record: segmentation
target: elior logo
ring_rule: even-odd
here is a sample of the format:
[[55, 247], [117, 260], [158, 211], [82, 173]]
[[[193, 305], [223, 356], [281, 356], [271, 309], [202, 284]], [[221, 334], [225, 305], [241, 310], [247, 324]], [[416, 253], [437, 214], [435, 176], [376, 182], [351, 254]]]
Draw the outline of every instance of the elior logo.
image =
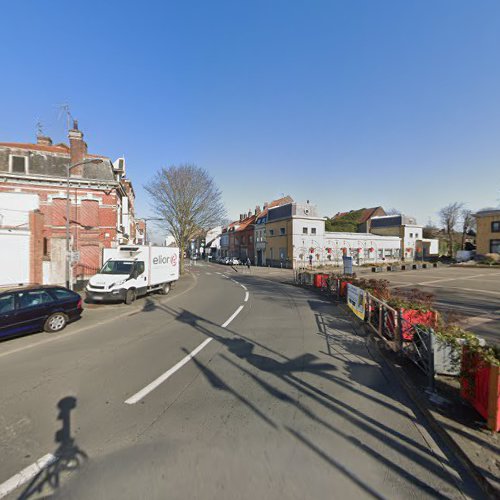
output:
[[177, 262], [177, 255], [175, 254], [171, 256], [171, 262], [172, 266], [176, 266]]

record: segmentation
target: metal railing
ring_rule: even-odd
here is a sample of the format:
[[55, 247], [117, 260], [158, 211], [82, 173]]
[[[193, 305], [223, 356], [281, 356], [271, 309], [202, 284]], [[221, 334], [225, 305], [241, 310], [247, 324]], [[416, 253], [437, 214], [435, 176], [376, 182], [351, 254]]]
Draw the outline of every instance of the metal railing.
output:
[[367, 309], [365, 319], [379, 337], [383, 339], [388, 346], [395, 352], [401, 351], [402, 338], [400, 324], [401, 326], [401, 320], [399, 311], [393, 308], [381, 300], [368, 293], [367, 294]]

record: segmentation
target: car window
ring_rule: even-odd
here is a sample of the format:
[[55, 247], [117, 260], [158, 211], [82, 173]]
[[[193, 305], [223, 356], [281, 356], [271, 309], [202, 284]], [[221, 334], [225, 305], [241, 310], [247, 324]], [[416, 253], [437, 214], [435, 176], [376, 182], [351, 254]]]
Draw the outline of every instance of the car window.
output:
[[142, 275], [144, 273], [145, 267], [144, 262], [137, 262], [136, 264], [136, 268], [138, 276]]
[[9, 295], [4, 295], [0, 296], [0, 314], [5, 314], [14, 310], [15, 308], [14, 294], [7, 294]]
[[50, 289], [50, 293], [58, 299], [64, 300], [65, 299], [70, 299], [75, 298], [75, 294], [69, 290], [56, 288], [54, 289]]
[[19, 309], [27, 308], [45, 304], [53, 301], [52, 297], [44, 290], [30, 290], [30, 291], [17, 292]]

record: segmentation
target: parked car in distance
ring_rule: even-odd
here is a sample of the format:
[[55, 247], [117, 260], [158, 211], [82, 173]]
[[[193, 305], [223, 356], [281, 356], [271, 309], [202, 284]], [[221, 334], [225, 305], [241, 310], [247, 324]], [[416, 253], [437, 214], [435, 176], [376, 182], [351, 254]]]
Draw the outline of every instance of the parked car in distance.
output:
[[229, 259], [229, 264], [234, 265], [240, 265], [240, 263], [239, 259], [235, 258], [231, 258], [233, 259]]
[[44, 330], [48, 332], [59, 332], [70, 322], [80, 318], [83, 309], [82, 300], [79, 294], [61, 286], [35, 285], [14, 287], [0, 288], [0, 338], [38, 332]]

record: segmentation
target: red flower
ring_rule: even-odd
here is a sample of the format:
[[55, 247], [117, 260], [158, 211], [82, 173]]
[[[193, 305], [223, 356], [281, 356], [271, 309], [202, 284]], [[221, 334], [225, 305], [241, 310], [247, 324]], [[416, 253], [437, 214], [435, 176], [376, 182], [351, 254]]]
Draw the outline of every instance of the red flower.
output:
[[370, 247], [369, 250], [370, 252], [374, 252], [374, 248], [372, 247]]

